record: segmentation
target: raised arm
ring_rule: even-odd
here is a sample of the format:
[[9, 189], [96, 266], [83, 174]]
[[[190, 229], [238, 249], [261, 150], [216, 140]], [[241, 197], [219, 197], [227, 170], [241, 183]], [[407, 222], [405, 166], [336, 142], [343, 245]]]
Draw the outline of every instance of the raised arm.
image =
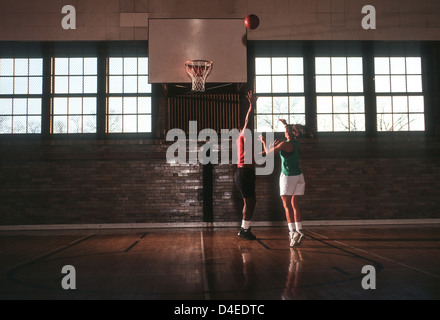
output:
[[246, 97], [249, 102], [249, 108], [245, 118], [245, 120], [242, 131], [243, 130], [247, 128], [250, 116], [250, 115], [258, 97], [253, 95], [252, 91], [249, 91], [246, 96]]

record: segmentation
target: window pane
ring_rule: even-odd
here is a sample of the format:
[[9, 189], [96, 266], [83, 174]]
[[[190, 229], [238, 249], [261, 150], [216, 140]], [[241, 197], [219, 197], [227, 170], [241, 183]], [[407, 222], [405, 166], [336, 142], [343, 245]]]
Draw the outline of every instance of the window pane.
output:
[[345, 76], [332, 76], [332, 92], [340, 93], [344, 93], [348, 91], [347, 84], [347, 77]]
[[385, 114], [379, 113], [377, 116], [377, 127], [378, 131], [392, 131], [392, 114]]
[[317, 117], [317, 125], [318, 131], [323, 132], [331, 132], [333, 129], [332, 122], [333, 124], [333, 116], [324, 114], [325, 115], [318, 114]]
[[138, 92], [141, 93], [151, 93], [151, 84], [148, 83], [148, 76], [139, 76], [138, 79]]
[[14, 99], [13, 103], [13, 107], [14, 111], [13, 114], [16, 115], [26, 115], [27, 113], [27, 99]]
[[0, 77], [0, 94], [13, 94], [14, 80], [14, 78], [12, 77]]
[[392, 57], [391, 59], [390, 57], [391, 70], [391, 74], [406, 74], [406, 67], [405, 58], [401, 57]]
[[410, 75], [412, 76], [407, 76], [407, 91], [410, 92], [422, 92], [422, 77], [417, 75]]
[[147, 75], [148, 73], [148, 58], [138, 58], [138, 74], [141, 75]]
[[42, 77], [32, 77], [30, 78], [29, 79], [29, 94], [40, 94], [41, 96], [42, 92]]
[[410, 96], [408, 100], [409, 100], [409, 112], [418, 112], [423, 113], [424, 111], [424, 97], [422, 96]]
[[29, 75], [32, 76], [41, 76], [43, 72], [42, 67], [43, 67], [43, 63], [42, 59], [29, 59]]
[[0, 99], [0, 116], [5, 115], [11, 115], [12, 113], [12, 106], [13, 100], [11, 99]]
[[53, 129], [54, 133], [67, 133], [67, 116], [55, 116], [53, 117], [54, 121]]
[[392, 111], [392, 97], [390, 96], [386, 96], [388, 97], [377, 97], [377, 112], [380, 113], [391, 113]]
[[293, 74], [297, 75], [304, 74], [303, 59], [304, 58], [288, 58], [288, 74], [294, 75]]
[[349, 131], [349, 119], [348, 114], [335, 114], [334, 117], [334, 131], [336, 132], [340, 132]]
[[348, 74], [363, 74], [363, 67], [362, 58], [358, 57], [350, 57], [352, 58], [347, 58]]
[[55, 93], [58, 94], [64, 94], [69, 92], [69, 78], [65, 76], [56, 76], [55, 79]]
[[303, 97], [291, 97], [290, 100], [290, 110], [291, 114], [292, 112], [296, 114], [304, 114], [305, 112], [305, 98]]
[[256, 93], [270, 93], [271, 91], [272, 86], [271, 85], [271, 77], [269, 76], [257, 76], [256, 79]]
[[56, 115], [66, 115], [67, 113], [67, 98], [54, 98], [53, 103], [54, 101], [54, 109], [53, 113]]
[[151, 116], [149, 115], [140, 115], [138, 118], [138, 128], [139, 132], [152, 132], [151, 123]]
[[363, 114], [351, 114], [350, 117], [350, 131], [365, 131], [365, 115]]
[[334, 104], [333, 111], [335, 113], [348, 113], [349, 109], [348, 108], [348, 96], [337, 96], [333, 97], [333, 106]]
[[331, 73], [330, 64], [330, 58], [316, 58], [315, 61], [315, 70], [316, 74], [329, 74]]
[[289, 84], [289, 92], [294, 93], [303, 93], [304, 91], [304, 80], [303, 76], [289, 76], [289, 80], [288, 78]]
[[15, 77], [14, 80], [14, 94], [28, 94], [28, 78], [26, 77]]
[[289, 106], [288, 101], [288, 97], [274, 97], [273, 100], [273, 113], [289, 113], [289, 109], [288, 108]]
[[306, 115], [297, 114], [299, 115], [293, 114], [291, 114], [289, 123], [297, 124], [306, 125], [305, 116]]
[[406, 61], [407, 74], [422, 74], [421, 67], [421, 58], [419, 57], [408, 57], [407, 56]]
[[69, 73], [69, 59], [67, 58], [56, 58], [55, 61], [55, 74], [60, 75], [68, 75]]
[[272, 58], [272, 74], [287, 74], [287, 58]]
[[17, 134], [24, 133], [26, 133], [27, 128], [26, 117], [27, 116], [14, 116], [13, 119], [13, 132]]
[[141, 114], [150, 114], [151, 112], [151, 98], [149, 97], [139, 97], [138, 100], [138, 112]]
[[124, 115], [123, 119], [123, 123], [124, 127], [123, 128], [124, 132], [131, 133], [137, 132], [137, 116], [135, 115]]
[[267, 75], [271, 74], [271, 59], [269, 58], [256, 58], [255, 61], [256, 75]]
[[361, 76], [348, 76], [348, 92], [363, 92], [363, 77]]
[[86, 115], [95, 115], [97, 112], [96, 98], [90, 98], [84, 97], [83, 100], [83, 114]]
[[408, 131], [409, 129], [409, 118], [407, 113], [403, 114], [393, 113], [393, 131]]
[[414, 131], [424, 131], [425, 129], [425, 121], [424, 114], [417, 113], [415, 114], [409, 114], [409, 130]]
[[109, 71], [110, 75], [122, 75], [123, 73], [123, 59], [121, 58], [110, 58], [109, 61]]
[[69, 93], [73, 93], [74, 94], [79, 93], [83, 93], [83, 77], [81, 76], [74, 76], [70, 77], [70, 82]]
[[272, 131], [273, 126], [272, 115], [257, 115], [257, 131], [262, 132]]
[[0, 133], [3, 134], [7, 134], [12, 133], [12, 116], [5, 116], [0, 114]]
[[391, 92], [390, 76], [376, 76], [375, 79], [375, 90], [380, 93], [383, 92]]
[[74, 98], [69, 98], [68, 101], [68, 106], [69, 114], [74, 115], [81, 115], [83, 111], [82, 99], [83, 98], [76, 97]]
[[364, 97], [362, 96], [350, 96], [349, 99], [349, 108], [350, 108], [349, 112], [352, 113], [364, 113], [365, 111], [365, 106]]
[[331, 92], [331, 77], [329, 76], [316, 76], [316, 92], [322, 93], [321, 92], [325, 93], [326, 92]]
[[83, 119], [83, 133], [95, 133], [96, 131], [96, 116], [84, 116]]
[[40, 105], [42, 104], [41, 99], [28, 99], [28, 114], [31, 115], [41, 115], [42, 106]]
[[68, 119], [68, 133], [81, 133], [82, 131], [82, 117], [80, 116], [76, 116], [76, 115], [74, 116], [69, 116]]
[[270, 97], [259, 97], [257, 101], [257, 112], [258, 114], [267, 113], [272, 113], [272, 98]]
[[109, 114], [122, 114], [122, 97], [110, 97], [109, 100]]
[[97, 58], [84, 58], [84, 75], [97, 75]]
[[406, 77], [404, 76], [391, 76], [391, 92], [406, 92]]
[[122, 115], [110, 115], [109, 118], [109, 132], [112, 133], [121, 133], [122, 131]]
[[123, 110], [124, 114], [136, 114], [137, 112], [137, 98], [135, 97], [127, 97], [123, 99]]
[[71, 58], [70, 61], [70, 70], [69, 74], [72, 75], [82, 75], [83, 73], [83, 58]]
[[97, 93], [97, 77], [95, 76], [86, 76], [83, 78], [84, 84], [84, 93], [89, 94]]
[[331, 96], [319, 96], [321, 97], [317, 97], [317, 113], [332, 113], [333, 111], [333, 101]]
[[375, 58], [374, 61], [375, 70], [375, 74], [389, 74], [390, 72], [390, 65], [389, 58]]
[[347, 74], [347, 65], [346, 58], [331, 58], [331, 73], [334, 74]]
[[28, 59], [15, 59], [15, 66], [14, 75], [17, 76], [28, 76], [29, 74], [29, 63]]
[[121, 76], [110, 76], [109, 79], [109, 92], [112, 93], [122, 93], [123, 91], [123, 77]]
[[137, 62], [137, 58], [124, 58], [124, 69], [123, 71], [125, 75], [136, 75], [138, 70]]
[[393, 112], [400, 113], [404, 113], [408, 112], [408, 97], [406, 96], [396, 96], [392, 98], [393, 108]]
[[14, 74], [14, 59], [0, 59], [0, 76], [13, 76]]
[[288, 91], [287, 88], [287, 76], [274, 76], [272, 79], [273, 82], [272, 85], [273, 90], [271, 91], [274, 93], [285, 93]]
[[136, 93], [138, 92], [137, 81], [137, 76], [125, 76], [124, 79], [124, 93]]
[[28, 133], [31, 133], [36, 134], [41, 133], [41, 117], [37, 116], [29, 116], [28, 119]]

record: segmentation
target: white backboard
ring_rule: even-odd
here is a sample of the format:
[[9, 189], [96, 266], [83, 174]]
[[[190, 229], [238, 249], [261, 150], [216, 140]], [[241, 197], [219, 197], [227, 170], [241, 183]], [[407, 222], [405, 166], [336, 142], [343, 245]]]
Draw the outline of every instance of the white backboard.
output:
[[149, 19], [149, 37], [148, 41], [149, 55], [149, 83], [186, 83], [191, 82], [185, 70], [184, 62], [188, 60], [209, 60], [213, 62], [213, 68], [206, 81], [208, 83], [247, 83], [247, 75], [246, 30], [242, 19]]

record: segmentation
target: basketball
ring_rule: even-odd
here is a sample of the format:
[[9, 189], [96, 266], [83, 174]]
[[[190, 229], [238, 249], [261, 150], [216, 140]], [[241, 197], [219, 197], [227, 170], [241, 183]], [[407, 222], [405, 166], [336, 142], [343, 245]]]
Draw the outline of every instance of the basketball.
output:
[[258, 17], [259, 16], [257, 16], [253, 14], [250, 14], [245, 18], [244, 23], [247, 29], [253, 30], [257, 28], [259, 25], [260, 21]]

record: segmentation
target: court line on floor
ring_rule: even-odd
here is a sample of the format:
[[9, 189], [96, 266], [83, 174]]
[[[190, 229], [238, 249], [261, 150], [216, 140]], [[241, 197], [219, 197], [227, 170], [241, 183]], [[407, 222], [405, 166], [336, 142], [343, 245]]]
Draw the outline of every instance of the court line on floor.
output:
[[201, 242], [201, 246], [202, 266], [202, 274], [203, 280], [204, 296], [205, 300], [210, 300], [209, 285], [207, 273], [206, 263], [206, 259], [204, 242], [203, 231], [200, 231]]
[[80, 238], [68, 244], [61, 247], [48, 252], [34, 258], [28, 261], [24, 262], [9, 269], [6, 273], [6, 277], [12, 281], [26, 285], [30, 285], [29, 284], [22, 281], [15, 277], [15, 273], [19, 270], [33, 264], [41, 261], [49, 257], [68, 249], [85, 241], [95, 236], [93, 233], [92, 235], [88, 235]]
[[308, 230], [307, 233], [312, 233], [325, 239], [328, 241], [332, 241], [339, 244], [344, 246], [361, 252], [387, 261], [393, 263], [397, 264], [404, 267], [412, 269], [416, 271], [420, 272], [438, 279], [440, 279], [440, 276], [424, 270], [416, 267], [414, 267], [404, 263], [388, 258], [381, 255], [376, 254], [363, 249], [358, 248], [340, 241], [336, 240], [332, 240], [326, 236], [324, 235], [319, 234], [319, 233]]

